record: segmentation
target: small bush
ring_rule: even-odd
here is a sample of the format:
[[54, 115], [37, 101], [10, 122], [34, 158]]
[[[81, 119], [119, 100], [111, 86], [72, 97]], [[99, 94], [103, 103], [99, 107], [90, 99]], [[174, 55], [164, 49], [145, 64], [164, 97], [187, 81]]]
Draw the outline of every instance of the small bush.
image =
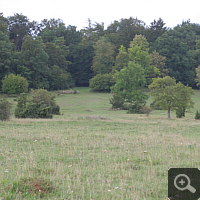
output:
[[177, 108], [176, 111], [176, 117], [179, 118], [185, 117], [185, 108]]
[[114, 94], [112, 98], [110, 99], [108, 100], [110, 100], [110, 104], [112, 104], [112, 109], [116, 109], [120, 108], [123, 109], [124, 103], [124, 99], [121, 97], [115, 94]]
[[52, 118], [53, 116], [51, 111], [51, 107], [50, 107], [43, 102], [35, 103], [29, 102], [28, 104], [27, 102], [25, 113], [26, 118]]
[[55, 99], [55, 96], [52, 96], [51, 93], [46, 90], [42, 89], [37, 89], [39, 90], [32, 90], [32, 102], [35, 103], [39, 104], [41, 102], [46, 105], [46, 106], [51, 108], [51, 114], [59, 115], [60, 113], [60, 108], [56, 103], [54, 99]]
[[0, 120], [5, 121], [5, 120], [9, 120], [10, 115], [11, 113], [10, 112], [11, 106], [10, 102], [9, 102], [5, 99], [1, 99], [0, 102]]
[[28, 98], [27, 94], [23, 93], [21, 93], [18, 99], [18, 102], [17, 107], [15, 111], [15, 117], [20, 118], [52, 118], [53, 116], [53, 114], [60, 114], [60, 108], [56, 103], [54, 99], [55, 97], [53, 96], [47, 91], [43, 89], [38, 89], [40, 90], [36, 90], [32, 91], [31, 96]]
[[25, 93], [21, 93], [17, 100], [18, 104], [17, 102], [17, 108], [15, 110], [15, 117], [19, 118], [23, 118], [27, 117], [25, 115], [26, 110], [27, 98], [27, 94]]
[[147, 115], [145, 116], [149, 116], [149, 115], [152, 110], [152, 108], [146, 105], [144, 107], [143, 106], [141, 110], [142, 112], [143, 113]]
[[29, 91], [28, 90], [28, 81], [23, 77], [20, 76], [22, 75], [17, 75], [17, 76], [13, 74], [9, 74], [11, 75], [5, 76], [5, 77], [2, 81], [2, 92], [8, 94], [17, 94], [25, 92]]
[[197, 111], [196, 110], [195, 119], [200, 119], [200, 113]]
[[143, 105], [135, 103], [136, 104], [130, 104], [128, 105], [128, 109], [127, 113], [130, 114], [142, 114], [142, 109]]
[[113, 75], [111, 74], [99, 74], [95, 76], [91, 79], [90, 78], [90, 82], [89, 86], [92, 90], [99, 91], [110, 91], [110, 87], [114, 85], [115, 83], [114, 78], [113, 80]]

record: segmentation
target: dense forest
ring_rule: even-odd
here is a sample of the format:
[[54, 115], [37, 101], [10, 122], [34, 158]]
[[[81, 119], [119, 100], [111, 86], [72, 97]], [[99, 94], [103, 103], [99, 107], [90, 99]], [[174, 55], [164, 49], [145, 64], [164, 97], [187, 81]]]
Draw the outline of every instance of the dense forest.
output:
[[[168, 28], [162, 19], [155, 20], [147, 26], [142, 20], [132, 18], [117, 20], [112, 23], [105, 29], [104, 24], [95, 22], [94, 24], [88, 18], [88, 26], [81, 30], [77, 30], [75, 26], [66, 26], [61, 19], [45, 19], [40, 22], [30, 21], [27, 16], [20, 14], [15, 14], [9, 17], [4, 17], [2, 12], [0, 15], [0, 80], [10, 73], [18, 74], [27, 79], [29, 84], [29, 88], [44, 88], [50, 90], [57, 90], [64, 89], [75, 86], [89, 86], [89, 80], [99, 74], [108, 74], [121, 69], [126, 65], [128, 61], [127, 52], [131, 53], [130, 47], [133, 46], [133, 40], [137, 35], [141, 35], [141, 38], [145, 38], [148, 43], [147, 47], [151, 65], [154, 65], [160, 72], [161, 77], [167, 75], [174, 77], [177, 81], [181, 81], [184, 85], [188, 85], [194, 88], [197, 87], [195, 82], [196, 74], [196, 69], [200, 64], [200, 24], [196, 24], [192, 23], [188, 20], [173, 28]], [[0, 88], [2, 83], [0, 82]]]

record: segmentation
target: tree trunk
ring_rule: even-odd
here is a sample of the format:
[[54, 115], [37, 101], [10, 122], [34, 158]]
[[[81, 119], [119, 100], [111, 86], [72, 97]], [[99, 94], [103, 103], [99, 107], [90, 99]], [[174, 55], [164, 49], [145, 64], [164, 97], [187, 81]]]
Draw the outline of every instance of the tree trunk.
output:
[[170, 107], [168, 107], [168, 119], [170, 119]]

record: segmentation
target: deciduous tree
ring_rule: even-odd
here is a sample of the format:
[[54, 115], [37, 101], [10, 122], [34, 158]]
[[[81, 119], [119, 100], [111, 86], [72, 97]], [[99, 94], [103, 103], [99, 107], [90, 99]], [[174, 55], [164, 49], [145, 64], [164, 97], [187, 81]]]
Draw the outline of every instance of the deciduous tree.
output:
[[92, 68], [95, 74], [106, 74], [111, 72], [112, 71], [112, 67], [114, 63], [114, 51], [115, 47], [106, 39], [108, 38], [103, 37], [102, 38], [98, 40], [94, 46], [95, 52], [95, 56], [94, 56]]
[[176, 84], [176, 80], [175, 79], [168, 76], [167, 76], [163, 78], [155, 78], [149, 87], [150, 90], [151, 88], [150, 95], [151, 96], [153, 96], [156, 105], [160, 106], [161, 108], [165, 110], [165, 109], [168, 110], [168, 118], [170, 118], [170, 111], [173, 110], [181, 110], [182, 113], [184, 113], [185, 109], [191, 107], [193, 103], [191, 99], [191, 96], [193, 93], [192, 89], [180, 83]]
[[152, 65], [159, 69], [160, 73], [161, 76], [163, 77], [168, 75], [169, 71], [166, 66], [165, 64], [166, 60], [166, 57], [160, 55], [158, 52], [154, 51], [150, 54], [151, 61], [151, 65]]
[[8, 22], [7, 24], [8, 20], [8, 19], [3, 16], [3, 13], [0, 13], [0, 32], [1, 30], [4, 34], [8, 34], [8, 24], [7, 26]]
[[16, 13], [14, 16], [12, 16], [8, 17], [8, 28], [10, 36], [10, 39], [14, 42], [15, 46], [15, 50], [17, 51], [21, 51], [22, 49], [22, 45], [25, 38], [25, 36], [31, 35], [32, 33], [35, 29], [35, 23], [30, 21], [27, 17], [21, 14]]
[[129, 106], [130, 109], [136, 111], [134, 112], [138, 112], [142, 106], [144, 106], [148, 97], [147, 96], [143, 91], [143, 89], [146, 83], [145, 73], [144, 70], [141, 65], [135, 63], [130, 61], [127, 67], [118, 71], [114, 74], [114, 78], [116, 82], [116, 84], [115, 85], [111, 87], [111, 92], [124, 99], [124, 102], [129, 103], [130, 107]]
[[167, 76], [163, 78], [157, 78], [153, 79], [153, 81], [150, 86], [149, 84], [149, 89], [151, 89], [150, 94], [150, 96], [153, 96], [156, 103], [154, 104], [161, 106], [162, 109], [167, 109], [168, 111], [168, 118], [170, 118], [170, 113], [171, 109], [174, 109], [174, 94], [173, 87], [171, 87], [176, 85], [176, 80], [168, 76]]
[[[10, 72], [10, 68], [12, 55], [13, 46], [9, 39], [9, 38], [6, 34], [1, 31], [0, 32], [0, 80], [2, 80], [4, 76], [8, 74]], [[1, 82], [0, 85], [1, 87]]]
[[119, 71], [125, 67], [129, 66], [128, 65], [129, 59], [129, 55], [126, 50], [126, 49], [122, 44], [119, 50], [119, 52], [116, 58], [115, 64], [112, 68], [112, 73], [115, 73], [116, 70]]
[[169, 71], [169, 76], [173, 77], [178, 81], [182, 82], [185, 85], [189, 84], [188, 85], [192, 87], [196, 87], [195, 78], [195, 68], [199, 65], [196, 65], [195, 59], [191, 51], [195, 50], [196, 46], [196, 40], [200, 37], [197, 33], [197, 28], [200, 27], [199, 25], [192, 24], [188, 21], [189, 22], [184, 22], [180, 25], [177, 26], [173, 29], [171, 29], [159, 37], [157, 39], [154, 44], [154, 50], [155, 50], [161, 55], [165, 57], [166, 57], [166, 66]]
[[200, 85], [200, 67], [199, 65], [197, 69], [196, 67], [196, 79], [195, 79], [197, 83], [198, 88]]
[[136, 63], [141, 65], [144, 68], [146, 77], [147, 79], [147, 84], [149, 84], [152, 82], [152, 78], [154, 78], [158, 76], [160, 72], [159, 73], [159, 69], [152, 65], [151, 64], [151, 59], [149, 53], [149, 45], [145, 37], [141, 35], [136, 35], [134, 39], [133, 40], [130, 44], [130, 48], [128, 49], [129, 55], [130, 60]]
[[74, 81], [76, 86], [89, 86], [89, 81], [94, 75], [94, 73], [92, 69], [91, 68], [94, 55], [94, 49], [93, 44], [92, 42], [88, 42], [86, 43], [79, 43], [79, 45], [75, 45], [71, 44], [69, 47], [69, 55], [68, 59], [71, 63], [68, 68], [71, 75]]
[[50, 71], [48, 65], [48, 55], [45, 51], [44, 49], [45, 47], [42, 41], [41, 37], [38, 37], [34, 40], [31, 36], [27, 36], [29, 37], [26, 37], [22, 47], [23, 47], [22, 54], [23, 61], [25, 66], [29, 69], [31, 73], [29, 81], [31, 89], [32, 88], [44, 88], [48, 89], [49, 87], [49, 83], [48, 78], [50, 74]]
[[194, 92], [191, 87], [185, 86], [180, 82], [174, 86], [175, 99], [175, 103], [176, 109], [175, 107], [176, 112], [176, 116], [179, 118], [180, 118], [186, 115], [185, 114], [186, 109], [192, 108], [194, 104], [194, 103], [191, 98], [194, 93]]

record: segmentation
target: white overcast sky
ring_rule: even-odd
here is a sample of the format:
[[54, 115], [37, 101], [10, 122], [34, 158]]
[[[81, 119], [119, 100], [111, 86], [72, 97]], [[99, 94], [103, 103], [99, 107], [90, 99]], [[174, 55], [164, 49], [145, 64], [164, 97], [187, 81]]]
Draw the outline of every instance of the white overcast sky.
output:
[[167, 26], [172, 28], [178, 24], [181, 24], [183, 20], [185, 21], [190, 19], [190, 22], [200, 24], [200, 0], [131, 0], [102, 0], [98, 1], [92, 0], [33, 0], [0, 0], [0, 12], [3, 12], [4, 18], [15, 14], [13, 13], [21, 13], [29, 18], [31, 21], [34, 20], [39, 22], [44, 19], [48, 19], [53, 18], [58, 19], [58, 18], [62, 19], [66, 26], [73, 25], [80, 29], [87, 26], [87, 19], [90, 18], [94, 24], [95, 21], [99, 23], [104, 22], [106, 28], [109, 24], [115, 20], [119, 20], [122, 18], [128, 18], [130, 17], [137, 18], [144, 21], [148, 26], [154, 19], [158, 20], [160, 16], [163, 19]]

